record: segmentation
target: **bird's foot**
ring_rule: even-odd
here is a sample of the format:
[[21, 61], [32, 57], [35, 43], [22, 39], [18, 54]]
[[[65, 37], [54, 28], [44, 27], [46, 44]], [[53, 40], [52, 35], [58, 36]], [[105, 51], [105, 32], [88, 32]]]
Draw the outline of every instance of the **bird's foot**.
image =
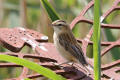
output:
[[56, 66], [57, 66], [62, 69], [63, 69], [63, 65], [62, 67], [61, 64], [53, 62], [51, 63]]

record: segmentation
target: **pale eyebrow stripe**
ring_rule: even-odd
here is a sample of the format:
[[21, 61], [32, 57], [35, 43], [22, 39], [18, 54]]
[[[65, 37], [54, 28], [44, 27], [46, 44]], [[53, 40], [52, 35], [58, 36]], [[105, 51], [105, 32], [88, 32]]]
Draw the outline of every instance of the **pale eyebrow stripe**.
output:
[[62, 22], [66, 23], [67, 22], [63, 20], [59, 21]]

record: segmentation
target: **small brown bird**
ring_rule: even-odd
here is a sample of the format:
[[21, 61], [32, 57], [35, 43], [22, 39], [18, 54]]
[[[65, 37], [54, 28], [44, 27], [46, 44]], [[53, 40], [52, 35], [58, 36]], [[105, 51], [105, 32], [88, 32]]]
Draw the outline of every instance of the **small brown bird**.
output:
[[84, 56], [84, 54], [80, 46], [74, 36], [69, 26], [65, 21], [61, 20], [57, 20], [53, 22], [52, 25], [54, 29], [54, 33], [53, 37], [54, 41], [54, 44], [58, 51], [67, 61], [68, 62], [76, 62], [81, 64], [86, 70], [90, 75], [89, 69], [88, 71], [88, 66], [89, 66]]

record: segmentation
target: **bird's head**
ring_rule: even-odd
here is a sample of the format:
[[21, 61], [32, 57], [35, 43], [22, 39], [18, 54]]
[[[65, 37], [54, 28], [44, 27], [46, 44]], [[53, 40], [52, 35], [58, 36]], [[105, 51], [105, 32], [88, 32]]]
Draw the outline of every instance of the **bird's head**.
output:
[[52, 21], [52, 25], [54, 29], [54, 32], [58, 32], [59, 33], [60, 32], [67, 31], [69, 27], [69, 25], [65, 22], [67, 21], [61, 20], [57, 20], [53, 22]]

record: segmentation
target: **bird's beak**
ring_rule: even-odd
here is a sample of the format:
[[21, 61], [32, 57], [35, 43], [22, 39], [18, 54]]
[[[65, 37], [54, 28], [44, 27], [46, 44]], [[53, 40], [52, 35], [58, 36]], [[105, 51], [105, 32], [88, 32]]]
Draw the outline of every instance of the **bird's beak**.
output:
[[56, 25], [52, 23], [51, 25], [52, 27]]
[[52, 28], [54, 25], [55, 24], [51, 24]]
[[54, 25], [53, 24], [49, 24], [49, 26], [53, 27]]
[[52, 27], [55, 26], [56, 26], [56, 21], [53, 21], [51, 25]]

